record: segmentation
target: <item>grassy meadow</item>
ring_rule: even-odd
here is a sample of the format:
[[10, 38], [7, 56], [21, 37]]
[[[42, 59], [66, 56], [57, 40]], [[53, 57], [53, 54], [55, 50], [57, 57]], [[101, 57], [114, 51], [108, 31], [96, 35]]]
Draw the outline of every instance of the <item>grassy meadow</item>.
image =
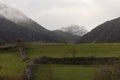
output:
[[[75, 51], [77, 57], [92, 57], [90, 56], [99, 57], [119, 57], [120, 55], [120, 44], [116, 43], [112, 44], [77, 44], [53, 44], [31, 43], [25, 43], [26, 51], [27, 56], [30, 58], [38, 58], [43, 56], [54, 57], [72, 57], [72, 51]], [[79, 65], [52, 65], [53, 72], [53, 76], [54, 80], [74, 80], [72, 79], [79, 80], [93, 80], [94, 78], [94, 73], [99, 69], [99, 65], [98, 67], [90, 66], [92, 67], [87, 66], [87, 67]], [[26, 63], [20, 61], [20, 59], [19, 55], [17, 51], [0, 51], [0, 76], [5, 77], [9, 77], [13, 78], [10, 80], [14, 80], [16, 77], [16, 79], [22, 76], [23, 76], [23, 72], [26, 66]], [[49, 80], [45, 77], [50, 75], [47, 75], [50, 73], [49, 68], [47, 65], [40, 65], [39, 67], [38, 65], [37, 72], [33, 75], [35, 76], [35, 80]], [[0, 47], [1, 48], [7, 47], [5, 45], [4, 47]]]
[[0, 53], [0, 77], [4, 77], [9, 78], [12, 80], [20, 79], [23, 75], [24, 67], [25, 69], [26, 64], [20, 61], [20, 59], [18, 55], [18, 53], [14, 52], [3, 52], [5, 53]]
[[28, 46], [27, 52], [29, 57], [33, 58], [45, 56], [52, 57], [72, 57], [72, 52], [73, 50], [76, 51], [76, 56], [79, 57], [89, 57], [93, 56], [96, 57], [119, 57], [120, 55], [120, 44], [115, 43], [113, 44], [31, 44], [27, 45], [26, 43], [26, 46]]
[[36, 71], [35, 72], [35, 76], [34, 74], [35, 80], [51, 80], [49, 79], [56, 80], [75, 80], [73, 79], [78, 80], [94, 80], [94, 73], [98, 70], [100, 69], [97, 67], [92, 66], [88, 66], [74, 65], [54, 65], [50, 64], [48, 65], [40, 65], [38, 66]]

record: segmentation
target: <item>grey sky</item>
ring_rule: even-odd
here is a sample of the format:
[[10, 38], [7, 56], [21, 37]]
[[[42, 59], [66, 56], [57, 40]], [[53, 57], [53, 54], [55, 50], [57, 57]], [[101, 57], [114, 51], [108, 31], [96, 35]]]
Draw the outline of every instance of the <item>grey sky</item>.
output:
[[100, 24], [108, 20], [114, 19], [115, 18], [120, 17], [120, 0], [0, 0], [1, 3], [4, 3], [16, 8], [20, 10], [29, 17], [36, 21], [40, 24], [44, 26], [46, 28], [51, 30], [56, 29], [58, 29], [62, 27], [67, 27], [68, 25], [75, 24], [79, 24], [80, 26], [84, 26], [88, 29], [90, 30]]

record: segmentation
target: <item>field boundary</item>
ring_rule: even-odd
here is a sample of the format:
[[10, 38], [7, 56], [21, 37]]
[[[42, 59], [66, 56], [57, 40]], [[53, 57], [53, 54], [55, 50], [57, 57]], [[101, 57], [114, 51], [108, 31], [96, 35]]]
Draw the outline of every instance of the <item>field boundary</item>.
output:
[[50, 64], [48, 63], [55, 64], [62, 64], [77, 65], [112, 65], [117, 61], [120, 59], [117, 57], [98, 57], [100, 58], [94, 57], [78, 57], [72, 58], [74, 57], [62, 58], [57, 58], [47, 57], [43, 56], [45, 57], [35, 59], [35, 63], [42, 64]]

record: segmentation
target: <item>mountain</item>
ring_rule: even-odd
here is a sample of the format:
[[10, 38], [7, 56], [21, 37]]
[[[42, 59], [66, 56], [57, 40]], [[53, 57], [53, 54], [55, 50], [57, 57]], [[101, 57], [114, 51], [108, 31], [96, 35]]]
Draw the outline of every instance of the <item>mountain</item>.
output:
[[65, 41], [68, 42], [72, 42], [73, 43], [79, 40], [81, 37], [68, 32], [66, 32], [58, 30], [54, 30], [53, 32], [59, 36]]
[[80, 39], [79, 43], [115, 43], [120, 42], [120, 18], [116, 18], [116, 19], [108, 21], [100, 25], [94, 29], [90, 32], [85, 35]]
[[69, 27], [64, 27], [61, 29], [60, 30], [62, 31], [71, 33], [75, 35], [82, 36], [86, 34], [87, 33], [88, 33], [87, 29], [83, 26], [81, 26], [73, 24], [74, 25], [67, 26]]
[[0, 41], [0, 45], [3, 45], [5, 43], [1, 38]]
[[11, 7], [4, 4], [0, 4], [0, 16], [1, 16], [8, 20], [12, 22], [14, 22], [14, 23], [27, 28], [34, 30], [39, 32], [39, 29], [44, 30], [46, 29], [44, 28], [40, 25], [34, 21], [29, 18], [21, 12], [19, 10], [12, 8]]
[[58, 42], [62, 41], [62, 38], [57, 35], [53, 32], [46, 29], [31, 19], [29, 18], [21, 12], [20, 11], [15, 9], [3, 4], [0, 4], [0, 39], [3, 41], [11, 43], [11, 42], [15, 42], [16, 37], [17, 38], [21, 38], [24, 41], [43, 41], [54, 42]]

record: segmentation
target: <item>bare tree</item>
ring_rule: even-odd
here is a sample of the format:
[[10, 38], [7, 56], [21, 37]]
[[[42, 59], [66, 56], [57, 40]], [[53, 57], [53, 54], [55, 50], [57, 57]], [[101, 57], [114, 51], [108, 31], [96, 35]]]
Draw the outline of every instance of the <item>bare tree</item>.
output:
[[17, 40], [16, 38], [17, 47], [22, 61], [25, 61], [27, 58], [25, 52], [25, 48], [23, 43], [21, 39], [19, 37]]

